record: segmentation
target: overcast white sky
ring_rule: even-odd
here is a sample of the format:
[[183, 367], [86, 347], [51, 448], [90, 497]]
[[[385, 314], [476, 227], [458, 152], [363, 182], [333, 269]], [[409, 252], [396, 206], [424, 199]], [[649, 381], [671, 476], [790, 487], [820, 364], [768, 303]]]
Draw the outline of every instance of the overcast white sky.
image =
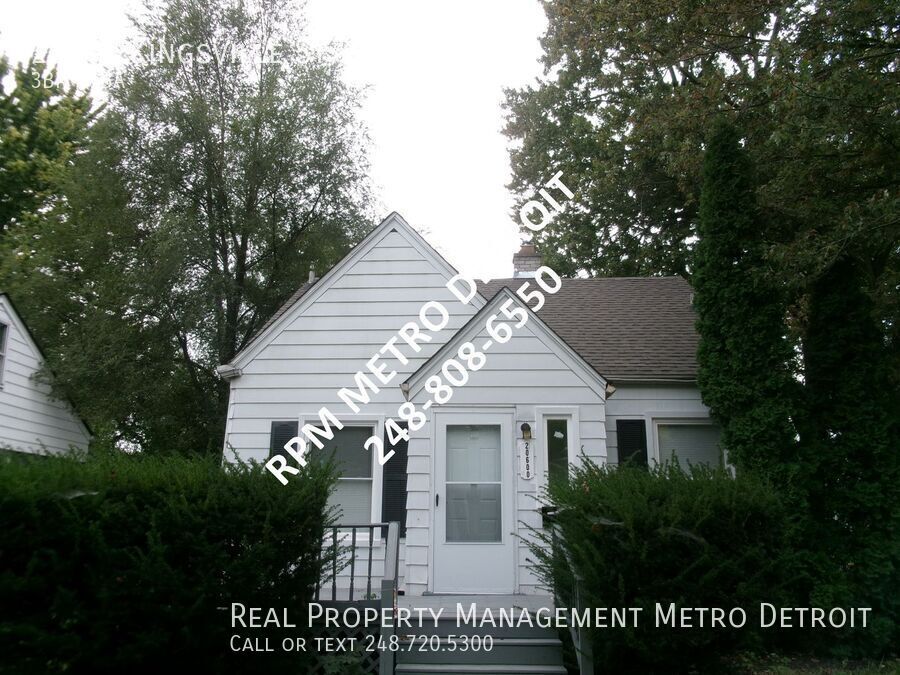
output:
[[[512, 256], [520, 241], [517, 224], [509, 217], [512, 201], [505, 187], [510, 178], [506, 139], [502, 134], [502, 88], [530, 83], [540, 72], [538, 38], [545, 28], [545, 17], [537, 0], [429, 0], [307, 0], [308, 39], [316, 46], [335, 41], [346, 43], [343, 56], [348, 83], [369, 88], [361, 114], [372, 138], [371, 161], [381, 215], [397, 210], [461, 271], [483, 277], [509, 276]], [[59, 64], [59, 77], [101, 91], [105, 68], [119, 62], [125, 36], [131, 31], [125, 12], [139, 6], [134, 0], [42, 0], [38, 2], [5, 2], [0, 12], [0, 49], [14, 61], [27, 59], [32, 50], [50, 50], [50, 61]]]

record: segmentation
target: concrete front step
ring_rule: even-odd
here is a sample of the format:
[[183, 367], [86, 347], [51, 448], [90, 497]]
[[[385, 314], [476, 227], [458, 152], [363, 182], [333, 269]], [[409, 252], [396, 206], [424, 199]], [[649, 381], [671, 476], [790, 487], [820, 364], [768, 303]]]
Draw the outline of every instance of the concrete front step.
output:
[[397, 663], [426, 664], [491, 664], [514, 665], [561, 665], [562, 642], [556, 638], [536, 638], [530, 639], [508, 638], [496, 638], [486, 643], [482, 640], [476, 640], [478, 648], [473, 650], [473, 643], [458, 639], [452, 641], [445, 638], [438, 640], [434, 639], [423, 642], [422, 638], [417, 639], [401, 638], [400, 648], [396, 653]]
[[[396, 653], [396, 675], [458, 674], [507, 675], [567, 675], [563, 663], [562, 644], [555, 629], [535, 625], [538, 610], [553, 607], [550, 597], [518, 595], [498, 596], [433, 595], [405, 599], [399, 604], [411, 610], [414, 625], [399, 627], [396, 632], [400, 639], [400, 648]], [[490, 649], [485, 649], [485, 636], [491, 636]], [[431, 617], [438, 611], [441, 617], [436, 625]], [[422, 618], [421, 625], [415, 620], [420, 614]], [[466, 651], [461, 650], [468, 639]], [[521, 622], [523, 611], [528, 613]], [[529, 616], [533, 625], [527, 625]], [[472, 649], [474, 643], [480, 648]]]
[[414, 618], [411, 627], [402, 626], [396, 629], [397, 634], [401, 636], [412, 635], [437, 635], [441, 636], [454, 635], [490, 635], [496, 638], [556, 638], [556, 630], [535, 625], [500, 625], [500, 619], [497, 620], [497, 626], [486, 625], [476, 625], [462, 622], [461, 618], [458, 624], [456, 617], [443, 617], [438, 621], [436, 627], [434, 621], [426, 615], [420, 626]]
[[455, 675], [477, 674], [496, 675], [567, 675], [567, 671], [563, 666], [541, 665], [499, 665], [495, 664], [481, 665], [427, 664], [401, 664], [396, 666], [395, 673], [407, 675], [430, 675], [434, 674]]

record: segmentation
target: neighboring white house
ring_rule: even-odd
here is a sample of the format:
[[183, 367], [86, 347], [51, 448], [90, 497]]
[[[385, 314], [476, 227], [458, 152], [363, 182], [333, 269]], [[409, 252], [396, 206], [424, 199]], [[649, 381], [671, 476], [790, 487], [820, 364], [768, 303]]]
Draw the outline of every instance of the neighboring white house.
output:
[[[225, 460], [267, 460], [308, 423], [319, 424], [319, 408], [328, 407], [345, 425], [326, 446], [335, 449], [344, 469], [335, 496], [346, 524], [398, 520], [405, 524], [401, 548], [402, 586], [410, 596], [428, 593], [539, 593], [538, 581], [528, 567], [524, 540], [527, 525], [541, 525], [537, 497], [548, 473], [589, 458], [599, 463], [650, 462], [676, 455], [692, 461], [719, 462], [718, 435], [695, 385], [697, 340], [689, 285], [681, 278], [566, 279], [535, 313], [515, 293], [525, 281], [534, 289], [540, 257], [527, 245], [514, 256], [515, 278], [483, 283], [469, 303], [462, 302], [444, 286], [457, 272], [399, 215], [391, 214], [320, 280], [304, 284], [231, 362], [218, 371], [231, 382], [225, 439]], [[407, 402], [426, 415], [426, 421], [383, 467], [362, 443], [372, 435], [384, 439], [387, 421], [399, 420], [398, 408]], [[446, 325], [418, 343], [418, 354], [400, 339], [401, 360], [383, 347], [407, 322], [418, 321], [420, 307], [431, 300], [441, 302], [450, 314]], [[341, 388], [356, 389], [354, 377], [378, 351], [386, 372], [398, 374], [354, 414], [337, 394]], [[442, 366], [470, 341], [486, 354], [483, 366], [465, 371]], [[511, 326], [528, 317], [508, 341], [492, 340], [484, 326], [493, 313]], [[444, 383], [465, 380], [443, 406], [435, 403], [434, 375]]]
[[73, 448], [85, 450], [91, 439], [90, 431], [68, 403], [53, 397], [49, 386], [35, 378], [44, 360], [41, 351], [7, 295], [0, 292], [0, 449], [42, 454], [58, 454]]

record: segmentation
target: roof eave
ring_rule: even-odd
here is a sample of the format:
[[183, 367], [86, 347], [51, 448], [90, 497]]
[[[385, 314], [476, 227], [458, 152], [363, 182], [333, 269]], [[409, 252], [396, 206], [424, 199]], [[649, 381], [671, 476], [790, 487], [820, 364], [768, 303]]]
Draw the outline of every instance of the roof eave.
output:
[[609, 375], [608, 380], [616, 385], [625, 384], [696, 384], [697, 380], [695, 376], [671, 376], [667, 375], [663, 376], [649, 375]]

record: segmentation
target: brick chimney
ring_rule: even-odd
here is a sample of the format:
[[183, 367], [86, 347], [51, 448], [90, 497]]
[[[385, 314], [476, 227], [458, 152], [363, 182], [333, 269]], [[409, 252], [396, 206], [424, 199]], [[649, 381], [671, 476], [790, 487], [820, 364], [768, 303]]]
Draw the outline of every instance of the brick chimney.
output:
[[514, 278], [533, 278], [537, 270], [542, 264], [542, 259], [540, 254], [536, 250], [534, 245], [530, 243], [524, 243], [519, 250], [512, 258], [514, 270]]

